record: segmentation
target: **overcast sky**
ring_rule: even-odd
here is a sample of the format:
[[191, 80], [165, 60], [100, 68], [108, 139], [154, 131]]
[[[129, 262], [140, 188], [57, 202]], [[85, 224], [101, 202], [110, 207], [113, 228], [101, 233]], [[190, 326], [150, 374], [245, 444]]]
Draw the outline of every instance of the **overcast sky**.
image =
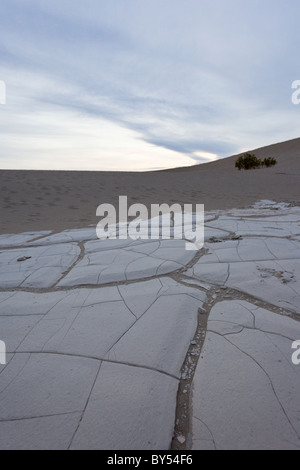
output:
[[100, 170], [144, 170], [191, 165], [224, 157], [246, 150], [298, 137], [300, 133], [300, 106], [292, 105], [292, 82], [300, 79], [299, 56], [300, 32], [300, 0], [8, 0], [0, 0], [0, 79], [7, 84], [6, 105], [0, 105], [0, 168]]

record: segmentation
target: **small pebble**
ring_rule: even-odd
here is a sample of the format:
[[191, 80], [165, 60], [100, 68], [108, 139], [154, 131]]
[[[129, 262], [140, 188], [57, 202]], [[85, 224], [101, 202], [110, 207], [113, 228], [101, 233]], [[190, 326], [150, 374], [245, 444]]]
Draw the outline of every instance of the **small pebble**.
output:
[[177, 439], [180, 444], [184, 444], [186, 440], [184, 436], [180, 435], [181, 436], [177, 436]]
[[23, 257], [18, 259], [17, 262], [21, 262], [31, 259], [31, 256], [26, 257], [26, 256]]

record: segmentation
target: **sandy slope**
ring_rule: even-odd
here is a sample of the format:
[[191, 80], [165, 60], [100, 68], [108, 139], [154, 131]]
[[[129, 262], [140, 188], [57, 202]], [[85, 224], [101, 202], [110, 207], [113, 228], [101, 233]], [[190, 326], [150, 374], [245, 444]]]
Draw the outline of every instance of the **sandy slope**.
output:
[[96, 208], [101, 203], [110, 203], [117, 206], [119, 195], [127, 195], [130, 204], [138, 202], [148, 205], [155, 203], [204, 203], [206, 210], [236, 208], [244, 207], [262, 199], [269, 199], [280, 201], [300, 202], [300, 138], [287, 142], [273, 145], [254, 151], [258, 157], [276, 156], [278, 164], [275, 168], [241, 172], [235, 169], [234, 165], [237, 155], [215, 162], [186, 168], [156, 172], [138, 173], [96, 172], [60, 172], [38, 171], [0, 171], [0, 233], [16, 233], [32, 230], [58, 230], [83, 227], [97, 223]]

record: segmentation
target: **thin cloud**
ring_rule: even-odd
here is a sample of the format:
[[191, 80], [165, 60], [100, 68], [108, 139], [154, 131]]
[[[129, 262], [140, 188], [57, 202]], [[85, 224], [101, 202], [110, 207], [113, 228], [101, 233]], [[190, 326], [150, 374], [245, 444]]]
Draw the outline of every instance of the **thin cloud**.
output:
[[[37, 161], [26, 162], [30, 155], [39, 152], [39, 161], [43, 168], [49, 159], [48, 142], [54, 131], [65, 153], [62, 164], [71, 169], [74, 162], [70, 149], [75, 150], [68, 140], [74, 135], [67, 130], [74, 125], [81, 136], [80, 145], [86, 148], [86, 165], [92, 151], [94, 167], [106, 170], [108, 160], [112, 158], [114, 169], [126, 168], [126, 161], [132, 161], [132, 149], [139, 148], [140, 154], [136, 169], [152, 168], [149, 148], [156, 147], [161, 153], [161, 161], [158, 167], [179, 166], [202, 161], [201, 155], [206, 153], [223, 157], [239, 152], [243, 148], [253, 148], [297, 136], [299, 127], [299, 109], [291, 104], [291, 82], [299, 77], [295, 61], [300, 35], [296, 19], [300, 11], [298, 0], [291, 0], [287, 9], [284, 0], [242, 2], [235, 0], [222, 1], [189, 0], [183, 4], [180, 0], [141, 2], [134, 0], [119, 1], [89, 0], [84, 2], [64, 0], [49, 2], [37, 0], [2, 0], [0, 10], [3, 20], [0, 31], [1, 79], [7, 83], [7, 106], [0, 108], [0, 128], [3, 144], [0, 154], [0, 166], [15, 165], [20, 161], [35, 165]], [[121, 135], [124, 140], [123, 151], [118, 154], [109, 151], [108, 140], [103, 146], [97, 136], [97, 121], [100, 129], [105, 121], [115, 133], [111, 138], [111, 149]], [[83, 129], [88, 121], [94, 133], [92, 146]], [[16, 146], [10, 135], [18, 135], [23, 144]], [[36, 144], [35, 135], [44, 136], [44, 144]], [[55, 146], [51, 149], [53, 157], [57, 150]], [[173, 163], [169, 155], [177, 155]]]

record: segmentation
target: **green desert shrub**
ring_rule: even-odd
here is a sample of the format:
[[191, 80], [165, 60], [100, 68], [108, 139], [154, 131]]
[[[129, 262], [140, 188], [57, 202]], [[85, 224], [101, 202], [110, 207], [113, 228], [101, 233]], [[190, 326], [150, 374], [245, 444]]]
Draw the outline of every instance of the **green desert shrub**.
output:
[[268, 157], [263, 160], [262, 160], [258, 158], [253, 154], [249, 153], [245, 153], [245, 154], [239, 157], [235, 164], [235, 167], [239, 170], [245, 169], [244, 170], [256, 169], [264, 166], [268, 168], [277, 164], [277, 163], [276, 159]]
[[275, 158], [267, 157], [269, 158], [265, 158], [262, 162], [263, 166], [267, 167], [268, 168], [276, 165], [277, 164], [277, 160]]
[[260, 159], [259, 159], [253, 154], [247, 153], [242, 156], [240, 156], [236, 162], [235, 166], [240, 170], [244, 169], [246, 170], [253, 169], [261, 167], [262, 163]]

